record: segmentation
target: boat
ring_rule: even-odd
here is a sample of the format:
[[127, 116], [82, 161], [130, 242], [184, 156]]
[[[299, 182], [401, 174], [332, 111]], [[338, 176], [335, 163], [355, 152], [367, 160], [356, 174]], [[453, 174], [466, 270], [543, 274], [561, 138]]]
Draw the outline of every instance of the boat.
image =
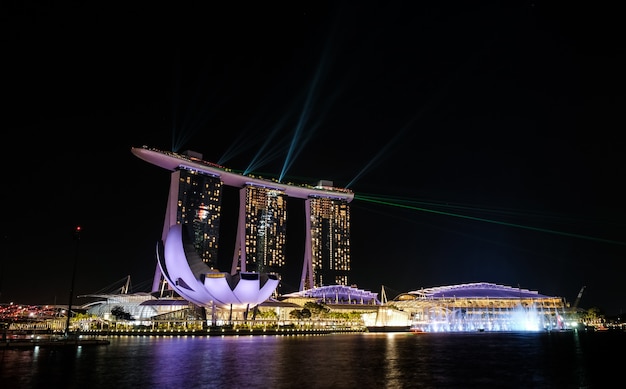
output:
[[381, 306], [379, 306], [375, 314], [375, 318], [372, 323], [366, 326], [368, 332], [382, 332], [386, 333], [393, 332], [409, 332], [411, 327], [409, 320], [409, 315], [407, 312], [399, 310], [392, 306], [387, 306], [387, 299], [384, 286], [384, 284], [381, 289]]
[[368, 332], [383, 332], [387, 333], [392, 332], [409, 332], [411, 329], [409, 325], [403, 326], [405, 325], [384, 325], [382, 326], [366, 326]]
[[25, 338], [21, 339], [8, 339], [0, 342], [0, 349], [26, 349], [39, 347], [52, 348], [60, 348], [95, 346], [109, 345], [110, 341], [106, 339], [97, 339], [93, 338], [79, 339], [64, 338], [54, 339], [50, 338], [46, 339], [28, 339]]

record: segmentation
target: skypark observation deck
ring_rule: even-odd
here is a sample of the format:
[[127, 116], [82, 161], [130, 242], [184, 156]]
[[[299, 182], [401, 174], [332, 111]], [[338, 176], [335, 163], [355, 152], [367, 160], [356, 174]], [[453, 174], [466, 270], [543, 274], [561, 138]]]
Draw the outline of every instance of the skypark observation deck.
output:
[[220, 178], [224, 185], [236, 187], [240, 188], [249, 185], [262, 187], [281, 191], [290, 197], [305, 199], [313, 197], [318, 197], [344, 200], [348, 202], [352, 201], [354, 197], [354, 193], [347, 189], [321, 185], [316, 186], [304, 185], [298, 185], [290, 183], [286, 184], [271, 180], [239, 174], [217, 164], [208, 162], [193, 156], [180, 154], [156, 149], [144, 146], [140, 148], [131, 147], [131, 152], [139, 158], [154, 165], [158, 166], [171, 171], [178, 169], [191, 169]]

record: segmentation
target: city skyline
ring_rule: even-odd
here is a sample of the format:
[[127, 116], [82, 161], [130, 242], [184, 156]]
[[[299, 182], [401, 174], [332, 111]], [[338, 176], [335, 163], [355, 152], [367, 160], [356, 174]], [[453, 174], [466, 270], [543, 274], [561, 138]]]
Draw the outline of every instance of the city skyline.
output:
[[[626, 57], [622, 49], [620, 13], [610, 5], [516, 1], [506, 2], [387, 3], [364, 1], [149, 5], [129, 4], [124, 7], [66, 3], [3, 5], [6, 68], [4, 74], [4, 151], [0, 156], [5, 172], [1, 204], [0, 302], [66, 304], [76, 250], [72, 237], [76, 226], [82, 226], [74, 303], [131, 275], [130, 290], [151, 290], [155, 270], [154, 251], [163, 233], [163, 212], [168, 200], [170, 177], [162, 170], [138, 160], [128, 149], [143, 145], [176, 152], [195, 150], [207, 161], [280, 181], [316, 183], [325, 179], [356, 194], [350, 205], [350, 283], [377, 293], [384, 284], [389, 296], [422, 288], [478, 282], [517, 286], [573, 301], [584, 285], [580, 308], [598, 307], [608, 314], [620, 315], [626, 304], [620, 268], [626, 255], [623, 171], [626, 164], [626, 146], [622, 137]], [[220, 234], [233, 254], [237, 225], [239, 197], [237, 191], [225, 186]], [[303, 239], [287, 239], [285, 269], [296, 281], [302, 277], [302, 263], [290, 269], [290, 258], [303, 258], [304, 227], [287, 232]], [[297, 210], [305, 200], [295, 198], [287, 208], [291, 226], [303, 226], [304, 213]], [[287, 288], [299, 290], [298, 280]]]

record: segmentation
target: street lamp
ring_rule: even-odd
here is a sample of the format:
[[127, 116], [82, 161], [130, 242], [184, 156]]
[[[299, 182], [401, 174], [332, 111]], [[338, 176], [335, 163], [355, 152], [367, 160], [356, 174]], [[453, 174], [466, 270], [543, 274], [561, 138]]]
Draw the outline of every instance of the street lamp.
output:
[[70, 321], [72, 306], [73, 295], [77, 265], [78, 261], [79, 247], [81, 226], [77, 226], [74, 233], [74, 238], [76, 242], [75, 253], [75, 257], [74, 261], [70, 288], [68, 308], [66, 325], [64, 334], [66, 338], [69, 334]]

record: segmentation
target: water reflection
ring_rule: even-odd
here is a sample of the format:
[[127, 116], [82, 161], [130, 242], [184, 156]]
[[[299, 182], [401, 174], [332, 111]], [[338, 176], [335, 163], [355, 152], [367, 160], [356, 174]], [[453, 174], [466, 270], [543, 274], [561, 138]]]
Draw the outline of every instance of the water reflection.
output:
[[109, 346], [74, 349], [0, 350], [0, 387], [5, 388], [47, 388], [51, 387], [90, 388], [304, 388], [317, 387], [340, 388], [366, 388], [447, 387], [454, 388], [493, 387], [506, 388], [601, 387], [604, 382], [621, 379], [621, 360], [607, 358], [613, 351], [622, 352], [626, 344], [626, 333], [581, 333], [569, 332], [470, 333], [434, 333], [356, 334], [273, 336], [182, 337], [113, 337]]

